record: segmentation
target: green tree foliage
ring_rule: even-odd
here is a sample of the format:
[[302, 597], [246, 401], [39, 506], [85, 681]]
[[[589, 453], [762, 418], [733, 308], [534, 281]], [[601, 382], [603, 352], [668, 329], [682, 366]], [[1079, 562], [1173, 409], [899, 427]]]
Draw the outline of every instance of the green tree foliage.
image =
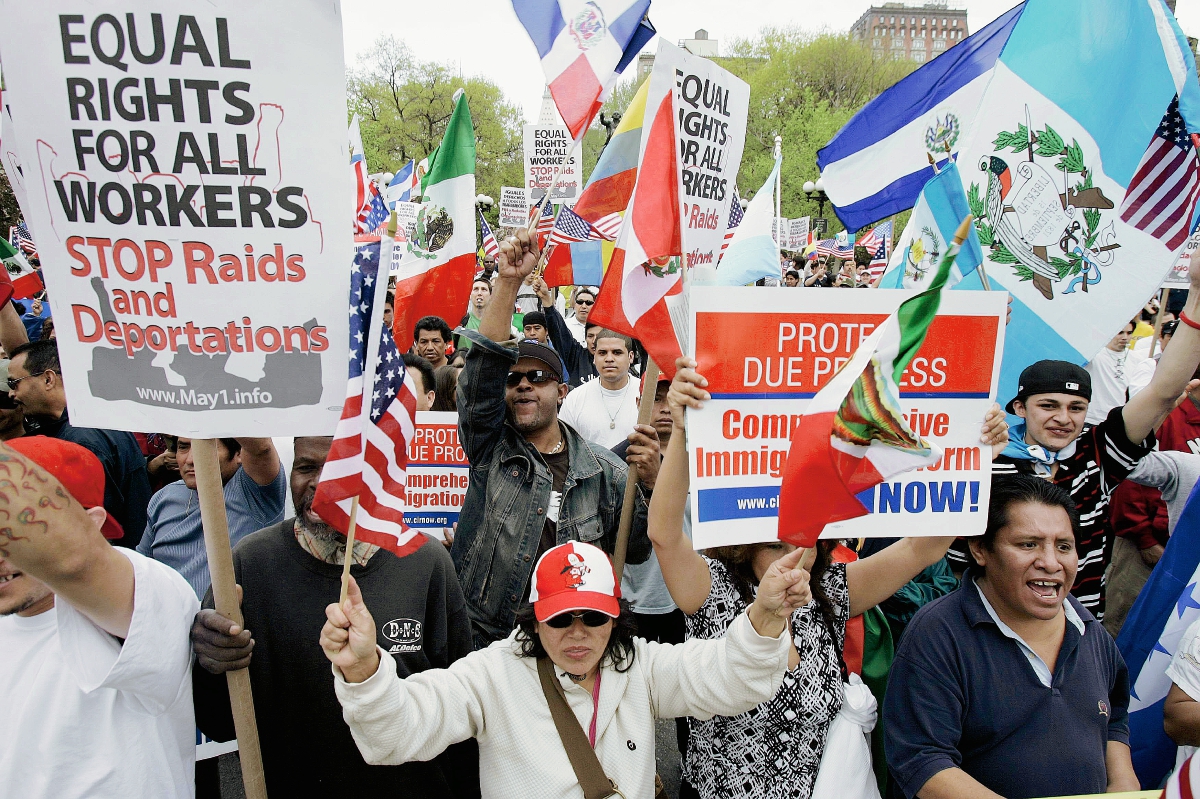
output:
[[[478, 192], [499, 199], [501, 186], [523, 186], [522, 143], [521, 139], [522, 109], [507, 100], [499, 86], [482, 77], [462, 78], [447, 65], [417, 60], [406, 45], [392, 36], [381, 37], [348, 74], [349, 113], [358, 113], [366, 158], [371, 171], [396, 171], [410, 159], [424, 159], [440, 142], [453, 109], [453, 94], [461, 87], [466, 93], [475, 129], [477, 153], [476, 183]], [[494, 221], [498, 210], [494, 206], [489, 216]]]
[[22, 215], [7, 175], [0, 167], [0, 235], [7, 237], [9, 228], [16, 225], [22, 219]]
[[[818, 215], [818, 204], [805, 196], [802, 187], [805, 181], [817, 179], [816, 154], [860, 108], [916, 68], [914, 63], [875, 58], [867, 45], [844, 34], [805, 32], [796, 28], [766, 27], [755, 38], [732, 41], [729, 57], [718, 59], [721, 65], [748, 82], [751, 92], [747, 137], [738, 182], [746, 197], [756, 191], [768, 175], [773, 162], [774, 136], [779, 135], [783, 138], [782, 214], [789, 218]], [[830, 223], [830, 234], [842, 227], [827, 204], [824, 212]]]

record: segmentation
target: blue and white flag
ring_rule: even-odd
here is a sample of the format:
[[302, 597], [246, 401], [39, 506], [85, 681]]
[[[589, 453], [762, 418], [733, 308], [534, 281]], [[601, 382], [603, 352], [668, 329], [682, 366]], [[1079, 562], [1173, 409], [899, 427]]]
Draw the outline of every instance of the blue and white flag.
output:
[[856, 230], [898, 212], [913, 207], [924, 184], [936, 174], [928, 159], [943, 162], [962, 147], [997, 60], [1024, 8], [1023, 2], [888, 89], [856, 114], [816, 156], [827, 193], [841, 222], [849, 229]]
[[777, 158], [767, 180], [754, 196], [729, 241], [728, 246], [716, 269], [715, 285], [742, 286], [766, 277], [779, 278], [781, 270], [779, 248], [772, 234], [774, 214], [774, 202], [773, 197], [780, 170], [780, 160]]
[[419, 194], [419, 188], [420, 182], [417, 172], [415, 160], [410, 159], [394, 176], [386, 189], [385, 198], [389, 209], [394, 209], [397, 202], [413, 202]]
[[[957, 229], [970, 211], [957, 166], [952, 162], [925, 184], [910, 219], [896, 245], [887, 269], [879, 283], [879, 288], [925, 289], [932, 280], [942, 255], [948, 247]], [[953, 287], [978, 267], [983, 258], [977, 233], [973, 230], [963, 243], [946, 283], [947, 288]], [[1012, 336], [1016, 331], [1010, 330], [1005, 336]]]
[[1200, 615], [1200, 490], [1193, 488], [1163, 555], [1124, 621], [1117, 643], [1128, 669], [1131, 692], [1129, 711], [1130, 741], [1133, 764], [1143, 789], [1155, 789], [1174, 765], [1177, 745], [1163, 732], [1163, 704], [1172, 684], [1166, 671], [1185, 631]]

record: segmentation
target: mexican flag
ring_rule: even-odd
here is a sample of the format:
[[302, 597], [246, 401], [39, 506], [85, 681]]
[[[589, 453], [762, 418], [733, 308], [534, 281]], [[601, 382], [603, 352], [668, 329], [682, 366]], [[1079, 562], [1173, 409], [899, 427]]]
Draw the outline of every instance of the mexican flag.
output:
[[[466, 98], [461, 88], [455, 95], [455, 105], [442, 142], [429, 159], [429, 170], [422, 180], [423, 198], [412, 235], [406, 243], [397, 239], [396, 247], [405, 249], [395, 269], [396, 277], [393, 334], [402, 353], [412, 345], [414, 324], [425, 315], [443, 315], [449, 310], [466, 309], [476, 266], [475, 171], [476, 155], [474, 130]], [[458, 318], [445, 320], [454, 327]]]
[[19, 299], [31, 297], [44, 288], [40, 272], [34, 269], [20, 252], [13, 247], [9, 241], [0, 238], [0, 258], [13, 284], [13, 291], [12, 298]]
[[940, 461], [942, 450], [918, 436], [904, 420], [897, 389], [906, 367], [919, 350], [939, 307], [941, 296], [962, 243], [971, 228], [969, 215], [955, 235], [927, 289], [904, 303], [859, 346], [854, 355], [815, 396], [793, 432], [779, 499], [778, 539], [802, 547], [813, 547], [827, 524], [863, 516], [872, 511], [857, 496], [896, 475]]

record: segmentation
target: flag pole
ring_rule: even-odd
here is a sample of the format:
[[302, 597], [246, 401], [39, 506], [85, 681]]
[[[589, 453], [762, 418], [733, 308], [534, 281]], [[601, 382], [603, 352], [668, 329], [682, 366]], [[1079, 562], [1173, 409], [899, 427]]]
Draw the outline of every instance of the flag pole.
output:
[[774, 157], [779, 167], [779, 171], [776, 176], [774, 189], [775, 211], [775, 240], [777, 252], [776, 261], [780, 262], [782, 258], [782, 252], [781, 241], [783, 237], [781, 211], [782, 179], [782, 138], [779, 134], [774, 139]]
[[1154, 330], [1149, 352], [1149, 358], [1153, 359], [1157, 343], [1160, 337], [1163, 323], [1162, 319], [1165, 312], [1165, 303], [1167, 288], [1161, 287], [1159, 293], [1159, 309], [1156, 315]]
[[[628, 471], [621, 516], [615, 543], [612, 561], [617, 584], [620, 584], [627, 554], [628, 542], [634, 514], [637, 492], [637, 477], [635, 468], [630, 467]], [[647, 358], [637, 420], [638, 425], [648, 425], [652, 417], [654, 400], [660, 369], [652, 358]]]
[[[204, 539], [211, 580], [215, 611], [243, 627], [244, 620], [238, 600], [222, 480], [215, 439], [193, 439], [192, 446]], [[249, 672], [242, 668], [225, 672], [239, 752], [245, 795], [249, 799], [266, 799], [267, 794]]]
[[[363, 437], [361, 444], [365, 454], [365, 432], [371, 411], [371, 380], [378, 368], [378, 338], [369, 334], [375, 330], [374, 319], [384, 305], [380, 300], [386, 293], [387, 278], [390, 268], [398, 222], [397, 212], [393, 209], [390, 214], [385, 234], [381, 242], [380, 255], [375, 287], [375, 300], [372, 304], [371, 320], [368, 324], [366, 356], [364, 360], [362, 401]], [[347, 600], [351, 565], [353, 561], [353, 547], [355, 542], [356, 518], [359, 505], [359, 496], [355, 495], [351, 500], [343, 570], [341, 578], [339, 606]]]

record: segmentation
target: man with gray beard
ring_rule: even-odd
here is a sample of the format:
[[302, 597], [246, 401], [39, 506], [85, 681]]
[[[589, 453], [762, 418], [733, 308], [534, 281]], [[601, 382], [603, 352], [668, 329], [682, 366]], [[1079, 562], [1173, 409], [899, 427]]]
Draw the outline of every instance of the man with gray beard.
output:
[[[192, 670], [197, 727], [218, 742], [233, 739], [234, 731], [224, 671], [249, 668], [268, 790], [271, 796], [354, 797], [384, 793], [399, 797], [479, 797], [477, 751], [472, 742], [458, 745], [432, 761], [393, 766], [369, 766], [363, 761], [346, 725], [333, 690], [333, 675], [318, 643], [326, 606], [337, 599], [346, 551], [346, 538], [311, 512], [311, 502], [333, 439], [326, 437], [296, 437], [290, 482], [296, 516], [245, 537], [232, 551], [245, 624], [240, 626], [215, 612], [210, 590], [190, 632], [197, 666]], [[373, 545], [355, 541], [351, 572], [380, 621], [377, 644], [390, 654], [401, 677], [433, 668], [445, 668], [472, 650], [467, 607], [448, 554], [440, 543], [430, 538], [418, 551], [402, 559]]]

